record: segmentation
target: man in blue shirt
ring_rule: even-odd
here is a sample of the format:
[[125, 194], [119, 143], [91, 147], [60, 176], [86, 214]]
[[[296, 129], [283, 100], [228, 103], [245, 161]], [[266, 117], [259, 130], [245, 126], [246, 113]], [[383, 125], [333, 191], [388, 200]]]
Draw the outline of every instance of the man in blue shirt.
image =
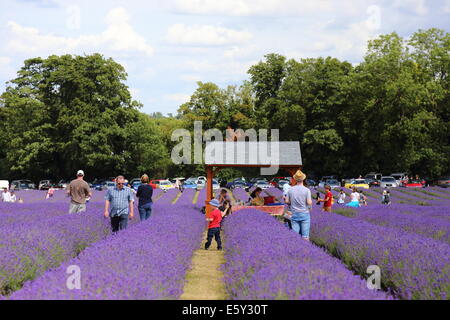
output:
[[134, 202], [133, 193], [130, 188], [124, 186], [125, 182], [125, 178], [122, 176], [118, 176], [116, 179], [116, 187], [108, 190], [105, 196], [105, 209], [104, 214], [105, 218], [110, 217], [111, 221], [112, 231], [116, 232], [120, 230], [126, 229], [128, 224], [128, 219], [133, 219], [134, 215]]

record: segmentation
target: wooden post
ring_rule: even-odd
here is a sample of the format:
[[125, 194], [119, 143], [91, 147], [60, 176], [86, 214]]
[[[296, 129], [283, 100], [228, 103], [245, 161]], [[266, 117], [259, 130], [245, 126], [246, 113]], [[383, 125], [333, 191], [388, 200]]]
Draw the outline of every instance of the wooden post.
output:
[[207, 166], [206, 169], [207, 178], [206, 189], [206, 200], [205, 204], [206, 206], [206, 217], [209, 217], [210, 212], [212, 212], [212, 208], [210, 204], [209, 203], [213, 198], [213, 181], [212, 181], [214, 177], [213, 168], [212, 166]]

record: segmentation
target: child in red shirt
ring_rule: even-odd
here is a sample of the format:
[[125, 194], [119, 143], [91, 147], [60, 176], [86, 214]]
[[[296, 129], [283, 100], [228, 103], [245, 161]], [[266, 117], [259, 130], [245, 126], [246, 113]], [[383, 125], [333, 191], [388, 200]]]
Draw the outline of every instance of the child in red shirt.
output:
[[205, 250], [208, 250], [211, 244], [213, 236], [218, 244], [217, 250], [222, 250], [222, 245], [220, 235], [220, 225], [223, 217], [224, 217], [229, 205], [228, 202], [225, 206], [224, 212], [219, 210], [220, 202], [216, 199], [214, 199], [209, 202], [209, 204], [216, 208], [209, 214], [209, 218], [205, 219], [209, 222], [208, 227], [207, 241], [205, 245]]
[[325, 203], [324, 204], [322, 209], [326, 212], [331, 212], [333, 201], [333, 196], [331, 192], [331, 186], [327, 185], [325, 187], [326, 193], [324, 199], [320, 199], [317, 201]]

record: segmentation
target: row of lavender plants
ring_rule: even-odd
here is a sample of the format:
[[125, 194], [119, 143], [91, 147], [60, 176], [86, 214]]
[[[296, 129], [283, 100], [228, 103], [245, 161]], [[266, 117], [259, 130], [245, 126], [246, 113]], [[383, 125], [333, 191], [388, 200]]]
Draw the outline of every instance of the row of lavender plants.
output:
[[254, 209], [247, 209], [238, 212], [228, 217], [224, 225], [224, 232], [226, 236], [226, 244], [224, 272], [224, 279], [228, 293], [231, 299], [334, 299], [390, 299], [385, 292], [367, 289], [367, 283], [358, 276], [353, 275], [339, 260], [329, 255], [321, 249], [303, 240], [296, 234], [286, 228], [271, 216]]
[[41, 218], [36, 218], [31, 221], [19, 222], [0, 226], [0, 293], [5, 295], [20, 288], [25, 281], [33, 279], [49, 268], [54, 268], [64, 261], [79, 254], [84, 248], [110, 234], [110, 227], [108, 221], [103, 218], [101, 204], [90, 205], [86, 213], [70, 215], [66, 214], [58, 215], [58, 213], [67, 213], [67, 203], [48, 204], [49, 211], [57, 215], [44, 218], [44, 212], [29, 213], [30, 216], [37, 215]]
[[387, 226], [418, 234], [427, 237], [446, 242], [450, 244], [450, 220], [448, 220], [448, 213], [450, 210], [450, 206], [446, 207], [420, 207], [413, 205], [404, 205], [394, 204], [388, 207], [378, 204], [370, 206], [365, 206], [358, 209], [352, 209], [348, 208], [342, 209], [334, 209], [335, 212], [343, 215], [367, 221], [374, 224], [382, 226]]
[[339, 258], [350, 268], [359, 274], [364, 275], [369, 265], [378, 265], [382, 272], [381, 281], [384, 288], [389, 288], [396, 297], [407, 299], [448, 299], [450, 295], [450, 247], [447, 243], [405, 231], [400, 228], [394, 228], [378, 225], [359, 219], [354, 219], [336, 214], [317, 213], [313, 211], [312, 215], [311, 238], [314, 243], [325, 248], [332, 254]]
[[[189, 197], [182, 197], [176, 207], [170, 203], [157, 201], [154, 206], [154, 215], [148, 220], [95, 243], [86, 249], [77, 257], [46, 273], [34, 281], [27, 282], [22, 289], [11, 295], [10, 299], [21, 300], [50, 299], [52, 300], [82, 299], [178, 299], [182, 293], [186, 271], [189, 268], [193, 251], [198, 247], [205, 225], [204, 219], [193, 206], [192, 201]], [[70, 266], [77, 266], [80, 271], [81, 288], [72, 290], [67, 285], [68, 276], [67, 271]]]

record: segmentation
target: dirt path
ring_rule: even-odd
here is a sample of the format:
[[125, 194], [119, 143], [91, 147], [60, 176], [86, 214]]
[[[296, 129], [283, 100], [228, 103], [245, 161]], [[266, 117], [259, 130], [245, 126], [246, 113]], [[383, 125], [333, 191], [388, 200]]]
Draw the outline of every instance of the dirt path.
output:
[[205, 232], [199, 249], [194, 252], [191, 269], [187, 274], [186, 279], [187, 281], [184, 288], [184, 292], [179, 299], [184, 300], [225, 300], [227, 296], [226, 293], [225, 286], [222, 280], [223, 274], [219, 269], [221, 265], [225, 262], [223, 251], [218, 251], [216, 243], [214, 239], [210, 249], [205, 251], [204, 247], [206, 240], [206, 232]]

